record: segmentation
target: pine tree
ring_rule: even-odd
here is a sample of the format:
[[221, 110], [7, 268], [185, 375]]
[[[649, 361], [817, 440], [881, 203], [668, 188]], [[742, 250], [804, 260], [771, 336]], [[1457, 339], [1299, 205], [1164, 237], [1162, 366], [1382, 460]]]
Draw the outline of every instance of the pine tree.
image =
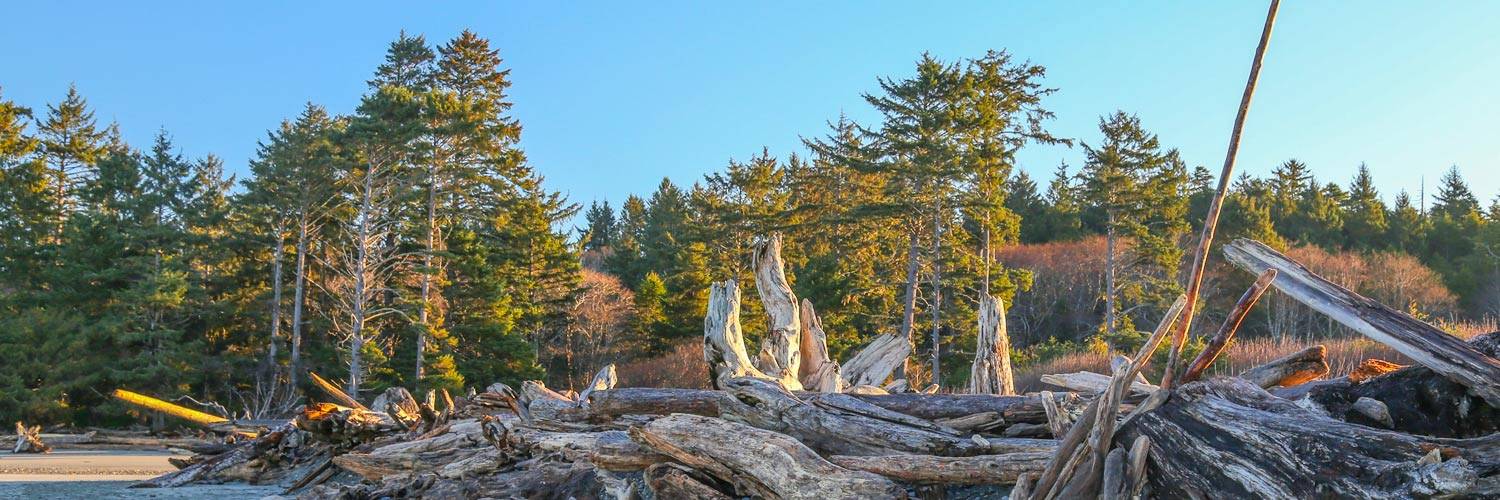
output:
[[585, 233], [586, 238], [584, 248], [593, 251], [599, 251], [613, 246], [617, 231], [614, 212], [607, 200], [602, 202], [593, 202], [585, 213], [586, 228]]
[[35, 154], [41, 146], [40, 140], [25, 133], [32, 111], [0, 97], [0, 212], [7, 215], [0, 218], [0, 291], [0, 303], [41, 288], [43, 271], [49, 267], [46, 245], [54, 232], [53, 223], [60, 219], [60, 204], [50, 184], [52, 179], [44, 164]]
[[49, 104], [47, 117], [37, 126], [52, 185], [64, 213], [78, 209], [79, 190], [95, 175], [96, 163], [106, 151], [107, 133], [98, 129], [92, 110], [88, 109], [87, 101], [77, 92], [76, 86], [70, 85], [67, 95], [62, 102], [55, 106]]
[[1386, 208], [1375, 189], [1368, 168], [1362, 163], [1357, 174], [1350, 186], [1348, 196], [1344, 203], [1344, 211], [1346, 215], [1343, 228], [1344, 234], [1343, 247], [1357, 249], [1378, 249], [1385, 248], [1389, 242], [1383, 238], [1388, 228], [1386, 218]]
[[1403, 190], [1396, 197], [1387, 220], [1389, 221], [1384, 239], [1387, 244], [1395, 250], [1407, 253], [1414, 253], [1422, 251], [1428, 225], [1426, 220], [1412, 202], [1408, 193]]

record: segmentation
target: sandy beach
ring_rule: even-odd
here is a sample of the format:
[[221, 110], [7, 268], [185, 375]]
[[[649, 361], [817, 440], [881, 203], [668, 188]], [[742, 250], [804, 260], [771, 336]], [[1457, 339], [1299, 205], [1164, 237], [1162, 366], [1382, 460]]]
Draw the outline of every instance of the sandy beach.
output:
[[46, 454], [20, 454], [0, 453], [0, 498], [88, 498], [92, 499], [143, 498], [179, 499], [212, 497], [220, 499], [260, 498], [280, 492], [274, 487], [235, 485], [212, 485], [165, 489], [128, 489], [130, 485], [138, 481], [176, 470], [167, 460], [173, 456], [185, 457], [164, 451], [106, 450], [61, 450]]

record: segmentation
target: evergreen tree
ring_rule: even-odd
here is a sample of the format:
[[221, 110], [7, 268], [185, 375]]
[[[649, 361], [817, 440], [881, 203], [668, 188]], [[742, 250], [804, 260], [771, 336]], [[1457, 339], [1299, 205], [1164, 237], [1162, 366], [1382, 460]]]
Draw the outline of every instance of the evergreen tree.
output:
[[586, 229], [585, 234], [586, 238], [584, 248], [588, 250], [599, 251], [613, 246], [617, 231], [614, 212], [607, 201], [592, 203], [585, 213]]
[[1358, 249], [1378, 249], [1386, 247], [1388, 243], [1383, 237], [1387, 231], [1386, 208], [1375, 189], [1368, 168], [1361, 163], [1357, 175], [1351, 184], [1347, 198], [1344, 203], [1345, 220], [1343, 229], [1344, 233], [1344, 247]]
[[45, 158], [55, 196], [65, 214], [78, 208], [79, 191], [95, 176], [96, 163], [106, 151], [107, 133], [98, 129], [93, 113], [88, 107], [86, 100], [77, 92], [76, 86], [71, 85], [63, 101], [55, 106], [49, 104], [47, 116], [38, 126], [38, 133], [41, 139], [43, 157]]

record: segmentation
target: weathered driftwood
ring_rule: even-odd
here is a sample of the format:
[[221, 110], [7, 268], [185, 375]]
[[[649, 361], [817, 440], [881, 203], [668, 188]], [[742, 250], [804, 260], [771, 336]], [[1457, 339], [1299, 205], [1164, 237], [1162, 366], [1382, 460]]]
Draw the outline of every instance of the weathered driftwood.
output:
[[292, 422], [295, 426], [322, 441], [343, 446], [350, 446], [368, 442], [406, 429], [389, 415], [383, 412], [376, 412], [365, 409], [343, 407], [330, 403], [313, 403], [305, 406]]
[[26, 426], [20, 421], [16, 421], [15, 426], [17, 436], [12, 452], [17, 454], [22, 453], [50, 453], [52, 447], [43, 441], [40, 437], [41, 426]]
[[841, 368], [838, 362], [831, 360], [826, 343], [826, 335], [810, 301], [804, 298], [799, 309], [802, 332], [800, 336], [801, 362], [799, 375], [803, 389], [819, 392], [842, 392], [844, 388]]
[[1326, 348], [1321, 345], [1315, 345], [1242, 372], [1237, 376], [1263, 388], [1282, 386], [1288, 387], [1303, 384], [1323, 376], [1329, 372], [1329, 367], [1326, 361]]
[[761, 344], [761, 349], [755, 360], [756, 367], [791, 390], [801, 390], [800, 373], [801, 343], [799, 339], [802, 330], [797, 299], [786, 280], [781, 253], [782, 240], [780, 235], [771, 235], [755, 243], [752, 258], [757, 292], [770, 321], [767, 333]]
[[902, 366], [911, 352], [912, 348], [910, 341], [898, 333], [887, 333], [877, 337], [842, 365], [843, 374], [845, 385], [851, 387], [864, 385], [881, 386], [897, 367]]
[[[1385, 424], [1355, 410], [1354, 405], [1359, 399], [1366, 398], [1383, 403], [1389, 412], [1391, 428], [1403, 432], [1442, 437], [1476, 437], [1500, 432], [1500, 408], [1489, 404], [1464, 386], [1425, 367], [1410, 366], [1356, 383], [1346, 378], [1312, 384], [1305, 396], [1333, 417], [1372, 426]], [[1500, 355], [1500, 332], [1477, 336], [1467, 343], [1474, 349], [1486, 355]]]
[[1351, 383], [1357, 384], [1373, 378], [1405, 368], [1406, 366], [1379, 359], [1372, 358], [1365, 360], [1347, 375], [1347, 379]]
[[334, 385], [314, 372], [309, 372], [310, 377], [319, 388], [321, 390], [338, 404], [346, 407], [366, 410], [370, 410], [356, 399]]
[[1071, 426], [1059, 441], [1057, 450], [1031, 491], [1032, 498], [1044, 499], [1057, 498], [1079, 498], [1096, 496], [1102, 479], [1104, 460], [1113, 442], [1118, 406], [1127, 388], [1164, 340], [1184, 309], [1187, 298], [1181, 295], [1166, 312], [1156, 328], [1132, 361], [1124, 366], [1116, 365], [1110, 386], [1091, 402], [1076, 424]]
[[[1082, 372], [1041, 375], [1040, 381], [1046, 384], [1055, 386], [1086, 394], [1098, 394], [1108, 387], [1111, 380], [1110, 376], [1092, 372]], [[1130, 384], [1130, 394], [1145, 395], [1153, 392], [1159, 387], [1136, 380]]]
[[1051, 454], [1046, 452], [1023, 452], [1017, 453], [963, 457], [945, 457], [913, 455], [857, 456], [835, 455], [829, 458], [831, 462], [847, 469], [871, 472], [898, 481], [915, 484], [967, 485], [984, 484], [1014, 484], [1021, 474], [1040, 472], [1045, 466]]
[[725, 389], [734, 395], [734, 400], [721, 409], [723, 418], [792, 436], [809, 446], [827, 453], [853, 455], [921, 454], [943, 456], [965, 456], [1012, 451], [1017, 444], [1012, 440], [978, 442], [927, 422], [925, 426], [914, 422], [912, 417], [874, 406], [858, 408], [846, 402], [859, 400], [853, 396], [841, 395], [846, 404], [842, 405], [803, 401], [772, 382], [751, 378], [727, 380]]
[[1010, 361], [1010, 343], [1006, 327], [1004, 305], [999, 298], [985, 294], [981, 298], [978, 314], [978, 330], [976, 352], [972, 365], [968, 392], [974, 394], [997, 394], [1006, 395], [1015, 393], [1013, 377]]
[[735, 495], [771, 499], [788, 498], [825, 499], [842, 498], [906, 498], [905, 490], [881, 476], [867, 472], [844, 469], [829, 462], [798, 441], [785, 435], [724, 420], [690, 415], [671, 415], [631, 429], [630, 434], [636, 441], [683, 464], [706, 473], [731, 485]]
[[732, 378], [749, 376], [753, 377], [770, 378], [753, 365], [747, 352], [740, 326], [739, 316], [740, 292], [737, 282], [733, 279], [712, 284], [705, 319], [704, 355], [709, 367], [710, 381], [714, 388], [719, 388], [722, 381]]
[[587, 405], [591, 394], [597, 391], [606, 391], [614, 388], [618, 381], [616, 370], [614, 364], [608, 364], [597, 372], [589, 384], [576, 398], [576, 403], [580, 405]]
[[188, 422], [205, 427], [230, 423], [227, 418], [198, 411], [145, 395], [122, 389], [116, 389], [110, 394], [116, 399], [142, 409], [159, 412], [176, 417]]
[[644, 477], [647, 485], [656, 498], [673, 499], [731, 500], [731, 497], [706, 484], [704, 480], [694, 477], [694, 471], [690, 468], [674, 463], [658, 463], [647, 468]]
[[293, 425], [289, 422], [255, 438], [241, 443], [225, 453], [200, 461], [182, 469], [149, 480], [134, 484], [132, 488], [176, 487], [211, 478], [229, 469], [242, 466], [278, 445], [287, 435], [297, 432]]
[[[1427, 438], [1330, 419], [1317, 411], [1271, 395], [1254, 385], [1237, 378], [1220, 378], [1183, 385], [1166, 403], [1121, 428], [1123, 437], [1149, 436], [1151, 470], [1148, 479], [1155, 496], [1165, 498], [1398, 498], [1464, 495], [1479, 497], [1500, 493], [1500, 434], [1473, 439]], [[1418, 461], [1435, 449], [1440, 449], [1443, 462], [1422, 464]]]
[[1500, 406], [1500, 361], [1480, 352], [1461, 340], [1404, 313], [1397, 311], [1326, 280], [1266, 245], [1252, 240], [1240, 239], [1226, 246], [1224, 250], [1228, 259], [1239, 267], [1256, 273], [1273, 268], [1281, 274], [1274, 284], [1283, 293], [1364, 335], [1389, 346], [1413, 360], [1467, 387], [1494, 406]]
[[[983, 414], [993, 414], [1008, 425], [1023, 423], [1047, 423], [1046, 415], [1040, 394], [1005, 396], [957, 394], [859, 394], [850, 391], [847, 395], [891, 411], [929, 420], [963, 418]], [[714, 417], [720, 416], [720, 406], [732, 400], [733, 396], [729, 392], [713, 390], [657, 388], [617, 388], [590, 394], [588, 408], [589, 419], [608, 420], [624, 415], [665, 415], [675, 413], [684, 413]], [[1051, 396], [1057, 406], [1069, 412], [1081, 409], [1087, 402], [1074, 393], [1060, 393]], [[801, 392], [796, 395], [803, 398], [818, 398], [820, 393]]]
[[1228, 346], [1244, 319], [1263, 294], [1267, 291], [1277, 274], [1276, 269], [1266, 269], [1245, 292], [1227, 316], [1220, 328], [1200, 353], [1187, 367], [1182, 376], [1178, 379], [1179, 383], [1195, 381], [1206, 371]]

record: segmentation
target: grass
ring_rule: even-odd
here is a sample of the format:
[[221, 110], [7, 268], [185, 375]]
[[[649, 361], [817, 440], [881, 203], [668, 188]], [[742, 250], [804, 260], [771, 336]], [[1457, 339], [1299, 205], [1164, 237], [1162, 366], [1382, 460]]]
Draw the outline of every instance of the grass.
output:
[[[1364, 337], [1341, 338], [1306, 341], [1260, 338], [1235, 341], [1209, 371], [1209, 375], [1233, 375], [1313, 345], [1320, 344], [1326, 346], [1331, 378], [1346, 375], [1366, 359], [1378, 359], [1404, 365], [1412, 363], [1409, 359], [1389, 347]], [[1050, 388], [1040, 382], [1040, 377], [1045, 374], [1087, 371], [1108, 374], [1109, 355], [1092, 352], [1075, 352], [1062, 355], [1046, 362], [1018, 368], [1015, 381], [1018, 392], [1032, 392]], [[1496, 322], [1460, 323], [1438, 325], [1454, 335], [1466, 339], [1479, 334], [1496, 330]]]

